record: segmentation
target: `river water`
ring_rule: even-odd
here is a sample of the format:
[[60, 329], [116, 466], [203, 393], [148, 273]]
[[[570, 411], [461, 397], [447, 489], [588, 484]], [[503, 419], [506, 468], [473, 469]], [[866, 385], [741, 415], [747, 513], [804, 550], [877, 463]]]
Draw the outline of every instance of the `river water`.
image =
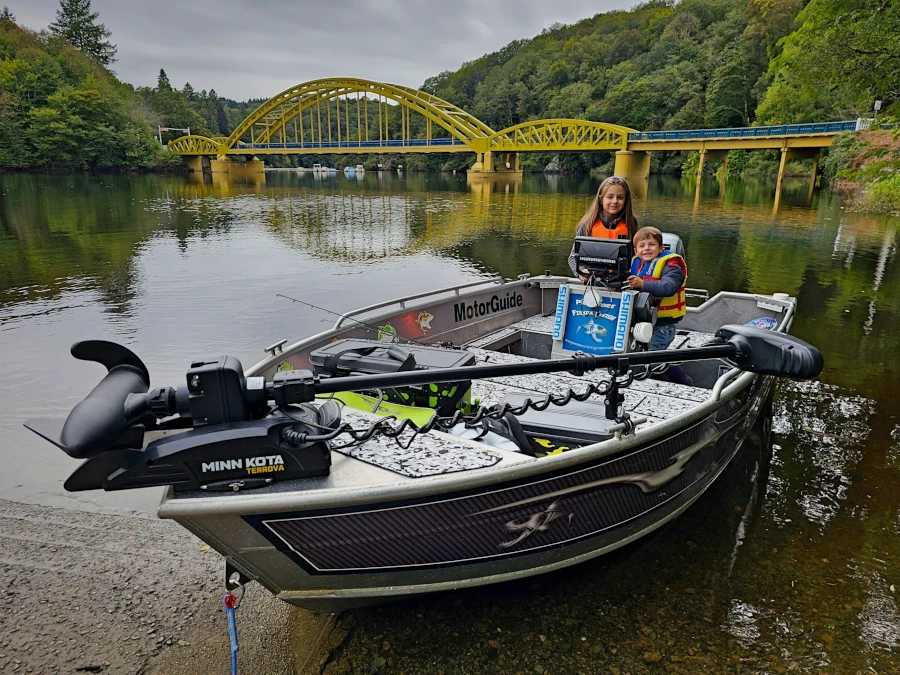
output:
[[[777, 213], [773, 208], [774, 183], [752, 179], [704, 182], [653, 176], [648, 185], [634, 186], [640, 223], [680, 234], [686, 245], [690, 287], [788, 293], [800, 299], [793, 332], [821, 348], [827, 365], [819, 382], [780, 384], [771, 438], [760, 428], [750, 451], [714, 491], [664, 531], [601, 561], [514, 584], [351, 613], [341, 621], [349, 636], [335, 654], [334, 672], [681, 672], [896, 672], [900, 661], [900, 410], [897, 405], [900, 290], [896, 219], [850, 213], [837, 195], [822, 190], [809, 197], [807, 180], [788, 180]], [[21, 427], [24, 418], [63, 415], [103, 376], [100, 365], [73, 360], [67, 348], [78, 339], [108, 339], [127, 345], [147, 363], [155, 386], [178, 384], [192, 359], [229, 353], [249, 365], [263, 357], [262, 348], [283, 338], [296, 339], [328, 328], [335, 316], [278, 298], [279, 292], [339, 313], [372, 302], [494, 275], [565, 271], [574, 228], [598, 183], [594, 178], [527, 176], [519, 180], [468, 181], [464, 174], [370, 174], [352, 179], [273, 171], [257, 182], [228, 183], [192, 176], [0, 175], [0, 475], [0, 499], [126, 514], [152, 514], [160, 491], [65, 494], [61, 483], [77, 463]]]

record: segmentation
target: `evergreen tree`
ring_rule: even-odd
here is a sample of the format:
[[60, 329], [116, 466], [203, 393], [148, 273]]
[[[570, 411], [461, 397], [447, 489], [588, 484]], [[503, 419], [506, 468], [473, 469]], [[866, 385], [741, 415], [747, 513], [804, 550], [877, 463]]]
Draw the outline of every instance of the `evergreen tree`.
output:
[[0, 22], [9, 22], [14, 24], [16, 20], [15, 16], [11, 12], [8, 7], [9, 6], [4, 6], [0, 15]]
[[182, 91], [182, 94], [186, 97], [188, 101], [194, 101], [196, 97], [195, 93], [192, 86], [186, 82]]
[[161, 92], [168, 92], [173, 91], [168, 77], [164, 70], [165, 69], [160, 69], [158, 77], [158, 85], [157, 89]]
[[216, 103], [216, 114], [217, 124], [221, 135], [226, 136], [230, 134], [228, 121], [222, 100], [218, 99]]
[[206, 121], [208, 127], [219, 135], [223, 134], [224, 130], [218, 128], [217, 111], [218, 98], [214, 89], [211, 89], [208, 94], [202, 97], [199, 111]]
[[97, 23], [99, 12], [91, 12], [91, 0], [60, 0], [60, 7], [57, 11], [56, 22], [50, 24], [49, 28], [51, 33], [57, 36], [65, 38], [81, 51], [93, 55], [102, 65], [108, 65], [115, 61], [116, 46], [110, 43], [108, 39], [112, 33], [101, 23]]

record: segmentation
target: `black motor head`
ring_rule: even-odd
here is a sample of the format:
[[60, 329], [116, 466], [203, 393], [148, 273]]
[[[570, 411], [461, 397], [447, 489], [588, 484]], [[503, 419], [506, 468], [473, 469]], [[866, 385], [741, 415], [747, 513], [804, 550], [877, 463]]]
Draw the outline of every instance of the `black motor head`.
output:
[[729, 360], [740, 369], [760, 374], [799, 379], [810, 379], [819, 375], [825, 363], [821, 353], [817, 348], [802, 340], [791, 335], [740, 325], [726, 325], [717, 331], [716, 336], [735, 347], [737, 351], [736, 355]]

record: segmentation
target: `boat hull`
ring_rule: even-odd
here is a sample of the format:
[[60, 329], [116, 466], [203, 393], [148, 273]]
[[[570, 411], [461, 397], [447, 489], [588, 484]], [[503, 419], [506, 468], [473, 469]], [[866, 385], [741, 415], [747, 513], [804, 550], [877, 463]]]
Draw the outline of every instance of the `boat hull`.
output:
[[312, 610], [329, 612], [423, 594], [502, 582], [564, 568], [617, 549], [657, 529], [683, 512], [709, 488], [738, 452], [771, 393], [772, 378], [755, 376], [748, 385], [700, 418], [627, 450], [544, 473], [483, 486], [403, 500], [380, 500], [334, 509], [179, 517], [175, 519], [216, 548], [232, 566], [264, 585], [281, 599]]

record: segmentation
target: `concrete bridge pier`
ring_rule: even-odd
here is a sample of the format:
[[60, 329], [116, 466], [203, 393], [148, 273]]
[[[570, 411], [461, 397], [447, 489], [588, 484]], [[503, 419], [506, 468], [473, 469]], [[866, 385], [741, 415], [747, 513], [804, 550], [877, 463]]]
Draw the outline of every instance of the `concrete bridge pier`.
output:
[[486, 152], [480, 152], [476, 153], [476, 162], [470, 167], [469, 172], [472, 173], [493, 173], [493, 154], [490, 150]]
[[203, 156], [198, 155], [196, 156], [183, 156], [183, 160], [188, 169], [192, 172], [197, 173], [202, 173], [203, 169]]
[[216, 159], [210, 161], [210, 166], [212, 173], [227, 173], [235, 177], [244, 177], [253, 174], [262, 174], [264, 171], [264, 162], [255, 156], [246, 161], [235, 161], [230, 157], [226, 155], [218, 155]]
[[614, 175], [622, 177], [634, 179], [645, 180], [649, 179], [650, 167], [650, 153], [646, 151], [636, 151], [620, 150], [615, 153]]
[[819, 159], [821, 151], [820, 148], [796, 148], [782, 147], [777, 180], [773, 211], [775, 212], [779, 209], [783, 184], [784, 173], [787, 162], [796, 159], [812, 159], [813, 163], [807, 200], [811, 201], [815, 183]]
[[469, 170], [469, 173], [515, 173], [520, 174], [519, 153], [504, 153], [501, 157], [501, 163], [499, 167], [495, 167], [495, 160], [493, 151], [478, 152], [476, 161]]

